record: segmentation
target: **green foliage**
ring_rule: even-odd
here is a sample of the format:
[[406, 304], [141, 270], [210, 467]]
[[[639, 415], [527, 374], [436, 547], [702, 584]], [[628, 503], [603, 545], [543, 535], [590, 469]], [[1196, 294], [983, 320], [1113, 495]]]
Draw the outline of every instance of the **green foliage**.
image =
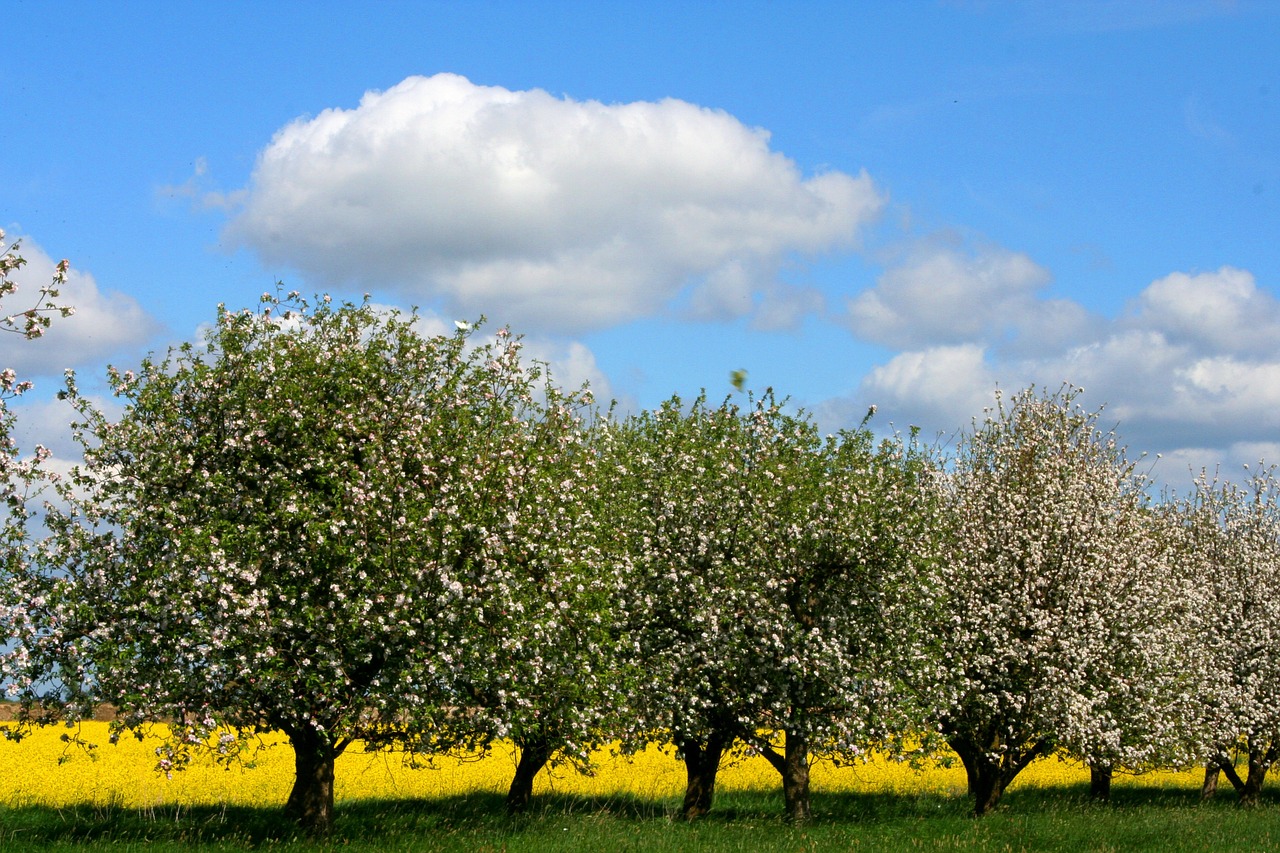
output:
[[[465, 713], [470, 704], [496, 702], [503, 674], [519, 684], [520, 703], [501, 704], [504, 734], [520, 727], [549, 694], [525, 691], [546, 663], [562, 686], [575, 677], [564, 629], [552, 634], [550, 617], [600, 591], [564, 592], [569, 578], [586, 576], [569, 529], [582, 514], [561, 496], [574, 496], [586, 452], [569, 452], [579, 433], [575, 399], [541, 383], [541, 370], [521, 362], [519, 343], [505, 329], [482, 345], [466, 323], [452, 336], [422, 336], [415, 318], [361, 304], [311, 304], [294, 294], [264, 297], [261, 311], [220, 311], [203, 349], [188, 344], [131, 372], [109, 371], [124, 414], [112, 420], [69, 380], [64, 395], [76, 409], [84, 460], [62, 486], [63, 509], [51, 507], [43, 559], [24, 572], [21, 612], [30, 615], [6, 664], [21, 673], [26, 707], [76, 720], [102, 701], [118, 706], [117, 730], [143, 730], [151, 721], [177, 721], [160, 754], [159, 769], [172, 772], [207, 747], [228, 762], [242, 760], [257, 731], [281, 729], [321, 770], [354, 739], [412, 747], [492, 734], [488, 716]], [[537, 654], [521, 655], [510, 646], [527, 628]]]
[[783, 772], [783, 757], [758, 732], [772, 729], [804, 742], [802, 766], [811, 752], [853, 758], [900, 729], [907, 706], [888, 699], [896, 690], [884, 625], [897, 617], [918, 557], [916, 522], [923, 516], [919, 482], [926, 469], [919, 449], [895, 439], [877, 447], [866, 429], [823, 438], [807, 415], [790, 413], [769, 393], [741, 408], [729, 400], [713, 408], [703, 395], [687, 406], [678, 397], [619, 426], [608, 450], [617, 485], [610, 509], [628, 575], [622, 599], [632, 657], [645, 669], [631, 701], [631, 739], [701, 743], [719, 733], [761, 752]]

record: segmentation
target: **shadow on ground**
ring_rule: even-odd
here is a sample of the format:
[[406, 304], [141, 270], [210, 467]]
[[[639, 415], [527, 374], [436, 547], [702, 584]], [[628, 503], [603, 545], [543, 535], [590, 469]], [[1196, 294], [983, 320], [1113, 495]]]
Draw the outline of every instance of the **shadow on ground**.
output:
[[1201, 804], [1198, 791], [1126, 786], [1114, 790], [1110, 804], [1091, 802], [1087, 786], [1010, 791], [997, 813], [978, 821], [968, 817], [970, 805], [965, 797], [841, 793], [813, 795], [814, 820], [800, 829], [783, 823], [780, 793], [722, 792], [711, 814], [690, 826], [676, 819], [680, 801], [550, 795], [536, 798], [525, 815], [507, 816], [503, 796], [483, 793], [445, 798], [347, 801], [338, 805], [335, 832], [320, 846], [306, 839], [273, 808], [219, 807], [134, 809], [116, 806], [0, 807], [0, 849], [58, 848], [111, 849], [325, 849], [414, 850], [699, 849], [743, 850], [860, 848], [865, 849], [1192, 849], [1226, 839], [1228, 849], [1264, 849], [1238, 840], [1268, 843], [1280, 824], [1276, 793], [1267, 791], [1258, 810], [1240, 810], [1232, 793], [1222, 792], [1213, 803]]

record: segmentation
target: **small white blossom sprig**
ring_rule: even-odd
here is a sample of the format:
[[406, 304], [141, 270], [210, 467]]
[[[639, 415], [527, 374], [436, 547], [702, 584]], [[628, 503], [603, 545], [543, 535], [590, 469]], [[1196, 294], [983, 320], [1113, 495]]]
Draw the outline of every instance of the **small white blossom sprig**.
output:
[[[51, 281], [41, 287], [31, 307], [21, 311], [0, 316], [0, 330], [20, 334], [29, 340], [41, 337], [49, 326], [54, 315], [69, 317], [74, 313], [74, 307], [59, 304], [60, 288], [65, 284], [69, 269], [69, 260], [63, 259], [57, 264]], [[0, 259], [0, 299], [5, 299], [17, 293], [19, 288], [11, 275], [27, 263], [18, 253], [19, 243], [14, 242], [6, 247], [4, 230], [0, 230], [0, 247], [5, 247]]]
[[[19, 379], [13, 368], [0, 369], [0, 536], [5, 556], [0, 562], [0, 684], [6, 697], [19, 701], [18, 726], [5, 728], [4, 737], [21, 738], [39, 692], [72, 670], [50, 671], [46, 650], [60, 642], [58, 625], [47, 622], [59, 582], [34, 570], [46, 545], [33, 540], [30, 528], [38, 495], [57, 478], [48, 471], [49, 449], [37, 444], [32, 455], [23, 457], [13, 436], [16, 415], [5, 403], [31, 389], [31, 382]], [[53, 312], [69, 317], [71, 308], [57, 306], [58, 288], [64, 281], [69, 267], [65, 260], [57, 265], [52, 281], [41, 290], [33, 308], [0, 318], [0, 331], [19, 333], [29, 340], [39, 337], [48, 326]], [[19, 288], [11, 276], [26, 263], [18, 253], [18, 244], [7, 245], [0, 230], [0, 300], [12, 296]]]

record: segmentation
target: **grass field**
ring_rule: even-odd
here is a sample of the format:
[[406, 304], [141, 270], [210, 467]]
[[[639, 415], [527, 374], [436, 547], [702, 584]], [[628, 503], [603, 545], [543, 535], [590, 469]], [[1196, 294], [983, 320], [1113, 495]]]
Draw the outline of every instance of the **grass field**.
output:
[[[501, 800], [514, 765], [510, 753], [499, 752], [479, 761], [437, 760], [433, 768], [411, 770], [392, 755], [348, 752], [337, 766], [337, 829], [323, 844], [296, 839], [277, 814], [291, 783], [292, 754], [286, 743], [268, 745], [254, 770], [197, 766], [168, 778], [152, 772], [154, 743], [125, 742], [96, 750], [96, 761], [73, 748], [64, 764], [60, 731], [52, 728], [18, 744], [0, 742], [0, 849], [131, 850], [510, 850], [939, 850], [1263, 850], [1280, 848], [1280, 811], [1269, 797], [1256, 811], [1238, 810], [1229, 791], [1207, 806], [1198, 802], [1199, 773], [1165, 773], [1117, 778], [1110, 806], [1090, 803], [1087, 794], [1087, 772], [1077, 765], [1052, 759], [1034, 764], [1014, 783], [1000, 811], [977, 822], [969, 818], [962, 770], [934, 768], [922, 773], [885, 761], [852, 768], [815, 767], [813, 785], [814, 822], [799, 828], [782, 824], [778, 777], [761, 758], [746, 760], [723, 771], [714, 813], [693, 826], [674, 820], [683, 786], [683, 768], [673, 757], [653, 749], [631, 760], [604, 757], [593, 778], [565, 769], [539, 778], [531, 814], [506, 818]], [[86, 724], [87, 739], [105, 741], [105, 723]]]

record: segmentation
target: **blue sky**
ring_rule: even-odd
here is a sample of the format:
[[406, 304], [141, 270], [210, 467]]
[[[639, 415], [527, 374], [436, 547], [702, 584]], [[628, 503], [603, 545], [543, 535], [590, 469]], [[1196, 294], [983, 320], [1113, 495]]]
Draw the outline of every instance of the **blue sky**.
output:
[[1077, 383], [1133, 450], [1165, 454], [1155, 474], [1177, 484], [1191, 468], [1280, 457], [1280, 2], [1237, 2], [661, 3], [8, 2], [0, 68], [0, 227], [23, 242], [30, 288], [63, 256], [74, 268], [66, 293], [79, 312], [35, 345], [3, 340], [0, 358], [39, 383], [23, 414], [27, 436], [48, 435], [67, 414], [47, 398], [68, 366], [89, 377], [194, 336], [220, 302], [243, 307], [274, 286], [417, 306], [440, 322], [483, 314], [510, 325], [568, 381], [585, 380], [631, 407], [655, 405], [673, 393], [730, 393], [729, 372], [745, 367], [755, 389], [770, 385], [814, 412], [828, 430], [855, 423], [874, 402], [879, 426], [918, 424], [928, 435], [964, 427], [999, 388]]

